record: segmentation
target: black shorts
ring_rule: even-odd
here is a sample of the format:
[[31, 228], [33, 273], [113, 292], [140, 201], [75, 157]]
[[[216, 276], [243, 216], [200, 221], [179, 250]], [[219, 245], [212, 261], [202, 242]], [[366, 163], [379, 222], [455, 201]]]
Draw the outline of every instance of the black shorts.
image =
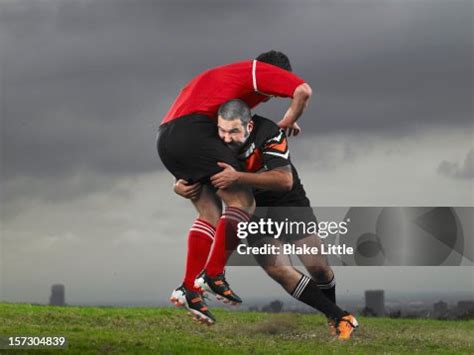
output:
[[[318, 229], [317, 225], [318, 223], [313, 210], [309, 204], [309, 200], [307, 198], [298, 202], [294, 201], [290, 205], [282, 206], [257, 207], [255, 213], [252, 217], [252, 221], [258, 222], [263, 219], [264, 221], [271, 220], [276, 222], [285, 224], [285, 228], [278, 238], [282, 243], [291, 243], [300, 240], [317, 233]], [[250, 235], [246, 238], [249, 245], [252, 246], [257, 246], [261, 244], [267, 243], [269, 239], [275, 239], [275, 234], [273, 235]]]
[[193, 114], [181, 117], [160, 126], [157, 141], [157, 148], [160, 158], [167, 169], [178, 179], [184, 179], [190, 182], [205, 182], [209, 177], [222, 170], [217, 164], [217, 162], [224, 162], [233, 166], [236, 170], [240, 170], [240, 164], [235, 155], [218, 136], [217, 126], [213, 120], [207, 116], [198, 114]]
[[306, 193], [298, 177], [294, 178], [294, 186], [291, 191], [284, 192], [282, 191], [256, 190], [254, 191], [254, 195], [257, 207], [264, 206], [279, 207], [283, 206], [306, 207], [310, 206], [310, 202], [306, 195]]

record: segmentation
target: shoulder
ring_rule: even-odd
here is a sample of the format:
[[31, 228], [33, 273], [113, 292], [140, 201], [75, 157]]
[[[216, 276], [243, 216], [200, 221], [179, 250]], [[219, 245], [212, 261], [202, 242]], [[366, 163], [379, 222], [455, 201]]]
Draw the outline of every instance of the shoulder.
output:
[[273, 76], [276, 78], [286, 78], [297, 79], [300, 81], [304, 82], [304, 80], [292, 72], [271, 64], [254, 60], [252, 64], [253, 64], [253, 69], [256, 73], [260, 75], [264, 74], [263, 78], [264, 77]]
[[234, 71], [245, 70], [249, 72], [251, 72], [250, 71], [252, 67], [252, 61], [250, 60], [246, 60], [244, 61], [240, 61], [227, 64], [219, 66], [212, 68], [205, 72], [212, 72], [210, 73], [221, 72]]
[[257, 145], [262, 146], [266, 144], [270, 141], [276, 138], [281, 138], [284, 136], [284, 132], [278, 126], [275, 122], [271, 120], [257, 115], [253, 115], [252, 119], [254, 123], [255, 137], [255, 141]]
[[254, 115], [253, 114], [252, 119], [255, 125], [255, 129], [261, 130], [263, 132], [269, 132], [270, 134], [275, 133], [279, 133], [280, 129], [277, 124], [273, 121], [264, 117], [258, 115]]

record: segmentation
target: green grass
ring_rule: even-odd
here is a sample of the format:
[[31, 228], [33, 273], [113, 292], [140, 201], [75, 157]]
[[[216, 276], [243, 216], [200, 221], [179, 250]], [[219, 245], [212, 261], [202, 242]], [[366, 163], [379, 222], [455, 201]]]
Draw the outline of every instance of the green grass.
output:
[[[279, 354], [347, 353], [366, 354], [380, 353], [389, 354], [437, 353], [442, 354], [474, 354], [474, 321], [448, 321], [376, 318], [358, 318], [361, 326], [355, 337], [347, 342], [337, 341], [328, 335], [325, 319], [320, 315], [274, 314], [247, 312], [231, 312], [223, 310], [213, 310], [219, 322], [214, 326], [208, 327], [197, 324], [190, 319], [184, 310], [169, 308], [105, 308], [83, 307], [55, 307], [0, 303], [0, 335], [63, 335], [67, 337], [69, 345], [67, 352], [82, 354], [87, 353], [144, 353], [187, 354], [191, 353], [220, 354]], [[39, 353], [38, 349], [29, 352]], [[0, 354], [6, 353], [0, 349]]]

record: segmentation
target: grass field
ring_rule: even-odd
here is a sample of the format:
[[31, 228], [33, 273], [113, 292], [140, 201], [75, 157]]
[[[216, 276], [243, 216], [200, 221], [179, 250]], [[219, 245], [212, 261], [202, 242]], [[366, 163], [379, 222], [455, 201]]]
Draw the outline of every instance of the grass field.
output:
[[[261, 354], [267, 353], [278, 354], [347, 353], [366, 354], [379, 353], [392, 354], [405, 353], [474, 354], [474, 321], [446, 321], [378, 318], [358, 318], [362, 326], [352, 340], [345, 342], [337, 341], [328, 335], [324, 318], [318, 315], [276, 314], [214, 310], [219, 322], [215, 326], [209, 327], [197, 324], [188, 317], [185, 311], [171, 308], [104, 308], [82, 307], [55, 307], [0, 303], [0, 336], [23, 335], [65, 335], [68, 339], [68, 352], [75, 353], [175, 353], [184, 354], [195, 353], [244, 354], [248, 353]], [[39, 349], [27, 352], [40, 353]], [[0, 354], [7, 353], [0, 349]]]

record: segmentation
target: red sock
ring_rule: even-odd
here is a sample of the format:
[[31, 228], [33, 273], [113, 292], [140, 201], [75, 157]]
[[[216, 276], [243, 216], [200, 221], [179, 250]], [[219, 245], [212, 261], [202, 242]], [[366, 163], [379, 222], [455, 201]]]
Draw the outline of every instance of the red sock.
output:
[[212, 250], [205, 268], [208, 275], [214, 277], [223, 272], [226, 264], [229, 257], [239, 244], [240, 240], [237, 236], [237, 224], [240, 222], [247, 222], [251, 217], [244, 211], [238, 208], [228, 207], [219, 220], [216, 230], [216, 235]]
[[215, 236], [215, 229], [212, 225], [205, 221], [197, 218], [192, 227], [190, 228], [188, 236], [188, 244], [185, 273], [184, 278], [184, 286], [191, 290], [200, 291], [194, 287], [194, 282], [199, 273], [203, 270], [209, 255], [210, 250]]

